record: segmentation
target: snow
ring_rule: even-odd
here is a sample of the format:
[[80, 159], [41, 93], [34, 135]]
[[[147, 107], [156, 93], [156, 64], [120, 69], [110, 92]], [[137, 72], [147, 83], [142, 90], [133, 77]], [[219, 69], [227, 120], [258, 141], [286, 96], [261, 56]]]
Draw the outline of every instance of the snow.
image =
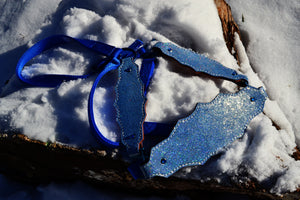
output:
[[[292, 125], [299, 144], [300, 146], [300, 91], [300, 82], [299, 75], [300, 71], [298, 58], [300, 50], [300, 24], [299, 17], [300, 3], [298, 0], [284, 1], [277, 0], [264, 2], [257, 0], [249, 2], [245, 2], [241, 0], [227, 0], [231, 6], [233, 11], [233, 15], [237, 22], [242, 33], [242, 37], [244, 41], [251, 64], [254, 70], [264, 82], [270, 99], [276, 101]], [[242, 22], [242, 14], [244, 17], [244, 22]]]
[[[234, 16], [241, 30], [242, 38], [235, 34], [235, 43], [241, 62], [240, 67], [228, 50], [223, 37], [221, 25], [213, 0], [164, 1], [154, 0], [146, 2], [141, 0], [97, 1], [91, 0], [85, 3], [77, 1], [46, 1], [28, 0], [26, 1], [6, 1], [0, 4], [0, 64], [0, 84], [10, 81], [0, 89], [0, 129], [4, 132], [12, 132], [19, 131], [33, 139], [56, 142], [84, 148], [99, 147], [90, 131], [88, 120], [87, 103], [89, 92], [95, 77], [66, 82], [55, 88], [43, 88], [25, 87], [13, 74], [18, 59], [27, 48], [43, 38], [56, 34], [65, 34], [69, 36], [96, 40], [119, 47], [126, 47], [138, 38], [151, 45], [153, 39], [164, 42], [169, 41], [203, 54], [219, 62], [248, 76], [250, 85], [257, 87], [264, 86], [270, 98], [266, 103], [263, 113], [258, 116], [250, 123], [244, 136], [222, 150], [219, 157], [200, 167], [187, 168], [176, 174], [176, 176], [196, 178], [203, 180], [214, 179], [225, 182], [237, 178], [241, 181], [256, 180], [272, 192], [276, 193], [293, 192], [300, 186], [300, 161], [295, 161], [291, 156], [297, 143], [300, 144], [299, 66], [297, 58], [299, 51], [299, 14], [300, 2], [296, 0], [285, 2], [277, 0], [268, 2], [256, 0], [250, 3], [238, 0], [228, 2], [232, 7]], [[210, 102], [219, 92], [235, 92], [239, 89], [231, 82], [208, 78], [201, 75], [183, 75], [177, 72], [178, 64], [164, 58], [160, 57], [147, 98], [147, 121], [172, 122], [189, 114], [198, 102]], [[33, 76], [40, 73], [82, 74], [99, 61], [99, 56], [75, 46], [66, 45], [52, 50], [34, 59], [23, 72], [26, 76]], [[116, 73], [112, 72], [105, 77], [96, 90], [94, 107], [97, 124], [105, 136], [115, 141], [119, 140], [119, 128], [115, 122], [114, 97], [114, 85], [116, 81]], [[60, 185], [54, 184], [31, 189], [50, 196], [57, 192], [61, 193], [60, 198], [68, 196], [66, 189], [60, 189]], [[81, 188], [89, 187], [75, 184], [62, 186], [79, 193]], [[1, 185], [15, 185], [1, 178]], [[21, 190], [18, 197], [27, 198], [27, 193]], [[94, 190], [91, 195], [98, 195]]]

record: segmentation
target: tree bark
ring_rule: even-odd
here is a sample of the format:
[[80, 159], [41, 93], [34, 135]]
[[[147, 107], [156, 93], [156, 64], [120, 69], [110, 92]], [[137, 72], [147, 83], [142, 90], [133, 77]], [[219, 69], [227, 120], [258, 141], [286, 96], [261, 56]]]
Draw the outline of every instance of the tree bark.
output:
[[194, 199], [198, 199], [200, 195], [203, 198], [217, 198], [226, 195], [242, 197], [249, 196], [256, 199], [299, 199], [299, 193], [293, 193], [287, 194], [281, 197], [269, 193], [255, 182], [251, 182], [242, 185], [235, 183], [229, 186], [225, 186], [213, 181], [203, 183], [197, 180], [189, 180], [175, 177], [165, 178], [156, 177], [149, 180], [134, 180], [127, 170], [128, 164], [117, 157], [112, 156], [112, 154], [104, 150], [90, 149], [79, 149], [63, 145], [52, 143], [45, 143], [40, 141], [32, 140], [21, 134], [12, 134], [14, 135], [0, 134], [0, 157], [1, 163], [0, 168], [1, 172], [6, 174], [15, 179], [30, 183], [43, 183], [53, 181], [68, 181], [81, 180], [91, 184], [109, 189], [116, 188], [120, 191], [124, 191], [143, 196], [152, 195], [162, 195], [166, 197], [172, 197], [176, 195], [184, 195]]
[[239, 65], [240, 63], [240, 62], [238, 54], [235, 46], [234, 45], [234, 34], [235, 32], [239, 34], [240, 36], [240, 32], [238, 26], [235, 22], [232, 15], [230, 6], [223, 0], [214, 0], [215, 3], [217, 8], [220, 20], [222, 24], [223, 34], [224, 39], [229, 52], [233, 55], [238, 62]]

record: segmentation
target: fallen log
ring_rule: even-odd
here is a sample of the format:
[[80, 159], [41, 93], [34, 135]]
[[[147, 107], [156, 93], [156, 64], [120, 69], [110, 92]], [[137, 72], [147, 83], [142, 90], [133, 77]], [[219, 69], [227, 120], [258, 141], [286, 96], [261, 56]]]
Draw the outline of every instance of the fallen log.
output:
[[225, 186], [213, 181], [203, 183], [198, 180], [188, 180], [175, 177], [165, 178], [156, 177], [150, 180], [134, 180], [127, 170], [128, 164], [120, 159], [118, 156], [113, 156], [113, 151], [107, 152], [106, 150], [92, 149], [79, 149], [64, 145], [53, 143], [45, 143], [40, 141], [32, 140], [21, 134], [12, 134], [14, 135], [0, 134], [0, 156], [1, 164], [0, 168], [1, 172], [7, 174], [11, 177], [29, 183], [43, 183], [51, 181], [68, 181], [81, 180], [85, 182], [107, 188], [118, 188], [119, 191], [124, 191], [140, 195], [162, 195], [167, 197], [171, 197], [175, 195], [184, 195], [196, 200], [199, 195], [220, 196], [225, 194], [238, 195], [242, 196], [245, 195], [258, 199], [299, 199], [299, 193], [293, 193], [287, 194], [281, 197], [269, 193], [261, 187], [256, 182], [250, 182], [247, 184], [239, 185], [235, 183], [229, 186]]

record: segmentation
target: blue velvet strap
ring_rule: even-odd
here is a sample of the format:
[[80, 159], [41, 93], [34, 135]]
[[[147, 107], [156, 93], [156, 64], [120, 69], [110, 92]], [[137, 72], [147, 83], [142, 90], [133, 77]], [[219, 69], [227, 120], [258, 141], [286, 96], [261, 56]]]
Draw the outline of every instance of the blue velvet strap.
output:
[[152, 148], [149, 162], [142, 167], [142, 173], [136, 170], [135, 172], [135, 176], [143, 174], [145, 177], [150, 178], [154, 176], [159, 176], [168, 177], [179, 169], [186, 166], [200, 165], [205, 163], [209, 157], [215, 154], [219, 150], [233, 141], [237, 138], [242, 136], [251, 119], [262, 112], [267, 95], [262, 88], [259, 89], [248, 86], [237, 93], [233, 94], [219, 94], [211, 103], [198, 103], [193, 113], [189, 116], [179, 120], [168, 138]]

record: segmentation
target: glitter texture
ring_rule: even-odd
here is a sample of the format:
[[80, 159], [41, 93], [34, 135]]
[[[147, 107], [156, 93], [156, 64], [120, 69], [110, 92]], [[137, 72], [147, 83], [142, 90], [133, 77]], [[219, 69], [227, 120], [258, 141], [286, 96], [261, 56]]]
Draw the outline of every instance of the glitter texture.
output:
[[246, 128], [250, 121], [257, 115], [262, 112], [267, 95], [261, 87], [259, 89], [249, 86], [236, 93], [232, 94], [219, 94], [211, 103], [198, 103], [193, 113], [189, 116], [178, 121], [170, 136], [152, 149], [149, 162], [144, 167], [144, 171], [148, 177], [159, 176], [168, 177], [179, 169], [186, 166], [200, 165], [205, 163], [209, 157], [215, 154], [219, 150], [243, 135]]
[[116, 93], [115, 107], [117, 111], [117, 122], [119, 123], [121, 130], [121, 139], [122, 143], [126, 148], [129, 155], [133, 157], [139, 153], [139, 145], [143, 139], [143, 131], [142, 126], [146, 116], [144, 106], [145, 108], [145, 99], [143, 89], [144, 87], [139, 74], [138, 70], [138, 66], [133, 62], [132, 58], [126, 58], [122, 59], [122, 63], [118, 69], [119, 74], [119, 78], [115, 89]]
[[247, 85], [248, 81], [247, 77], [245, 75], [239, 74], [234, 70], [226, 67], [214, 60], [210, 59], [203, 55], [198, 54], [194, 51], [182, 48], [170, 43], [165, 43], [157, 42], [154, 47], [160, 49], [162, 53], [175, 59], [180, 63], [184, 65], [188, 66], [192, 68], [197, 72], [202, 72], [212, 76], [219, 77], [232, 81], [238, 84], [238, 85], [245, 86]]

